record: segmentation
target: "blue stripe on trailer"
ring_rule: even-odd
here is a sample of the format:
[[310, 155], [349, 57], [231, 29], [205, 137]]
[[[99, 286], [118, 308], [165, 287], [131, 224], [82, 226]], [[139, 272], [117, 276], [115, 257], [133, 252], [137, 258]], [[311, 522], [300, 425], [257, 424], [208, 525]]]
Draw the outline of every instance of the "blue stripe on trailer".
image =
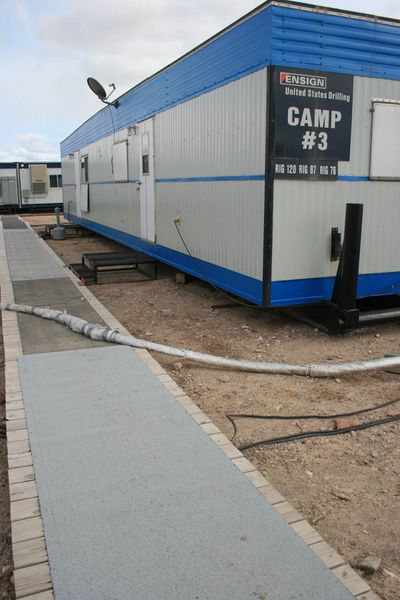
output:
[[[241, 175], [239, 176], [229, 176], [191, 177], [169, 178], [163, 178], [155, 179], [156, 183], [168, 183], [191, 182], [223, 181], [254, 181], [265, 180], [265, 175]], [[343, 181], [369, 181], [369, 176], [356, 176], [344, 175], [342, 176], [338, 176], [338, 180]]]
[[[333, 277], [327, 277], [323, 278], [313, 278], [297, 280], [271, 282], [271, 306], [277, 307], [282, 306], [291, 306], [329, 301], [332, 296], [335, 278]], [[358, 282], [357, 297], [360, 298], [371, 296], [396, 294], [400, 293], [400, 272], [392, 272], [388, 273], [366, 274], [359, 275]]]
[[[191, 182], [236, 181], [261, 181], [265, 180], [265, 176], [262, 174], [258, 175], [235, 175], [221, 176], [187, 177], [165, 178], [154, 179], [156, 183], [168, 183]], [[124, 182], [118, 181], [119, 182], [108, 180], [110, 181], [94, 181], [88, 182], [88, 185], [108, 185], [117, 183], [120, 184], [126, 183], [133, 184], [137, 184], [139, 180], [129, 180]], [[70, 186], [74, 186], [77, 184], [64, 184], [65, 187]]]
[[[265, 180], [265, 175], [261, 174], [257, 175], [239, 175], [217, 176], [182, 177], [168, 178], [159, 178], [155, 179], [155, 183], [171, 183], [200, 182], [249, 181], [261, 181]], [[345, 175], [343, 176], [338, 176], [338, 180], [343, 181], [355, 181], [353, 182], [369, 181], [369, 176], [355, 176]], [[88, 183], [88, 185], [109, 185], [119, 183], [137, 184], [139, 180], [129, 180], [125, 182], [117, 182], [109, 180], [110, 181], [93, 181]], [[65, 183], [62, 187], [75, 187], [76, 184], [71, 184]]]
[[149, 242], [138, 237], [95, 222], [87, 219], [77, 217], [73, 214], [65, 213], [65, 218], [71, 222], [79, 224], [97, 233], [136, 250], [147, 254], [160, 261], [210, 283], [249, 301], [258, 305], [262, 305], [262, 281], [250, 277], [196, 258], [192, 258], [186, 254]]
[[338, 180], [343, 181], [348, 181], [357, 182], [364, 181], [368, 181], [371, 179], [367, 176], [356, 176], [344, 175], [342, 176], [338, 176]]
[[261, 181], [265, 180], [265, 175], [241, 175], [235, 176], [231, 176], [217, 176], [191, 177], [169, 178], [163, 178], [155, 179], [156, 183], [168, 183], [191, 182], [203, 182], [226, 181]]

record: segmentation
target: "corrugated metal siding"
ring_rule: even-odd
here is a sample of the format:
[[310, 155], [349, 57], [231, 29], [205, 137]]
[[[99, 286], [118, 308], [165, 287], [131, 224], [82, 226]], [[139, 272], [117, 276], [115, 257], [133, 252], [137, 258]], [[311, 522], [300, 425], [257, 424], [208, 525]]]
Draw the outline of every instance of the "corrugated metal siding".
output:
[[[89, 183], [95, 183], [114, 182], [114, 177], [112, 163], [112, 148], [114, 143], [118, 143], [124, 141], [128, 141], [128, 145], [129, 151], [128, 155], [129, 165], [128, 174], [130, 180], [138, 178], [138, 169], [137, 164], [138, 158], [137, 137], [129, 135], [126, 128], [109, 136], [103, 138], [83, 147], [73, 155], [81, 157], [88, 155], [88, 173]], [[64, 181], [64, 183], [81, 183], [75, 181], [75, 175], [74, 166], [72, 166], [70, 172], [70, 179]], [[64, 165], [68, 159], [64, 156], [63, 163]], [[73, 163], [74, 159], [69, 159]]]
[[[138, 149], [139, 137], [129, 135], [125, 129], [82, 148], [78, 154], [80, 157], [88, 155], [89, 187], [89, 212], [82, 215], [96, 222], [133, 235], [139, 235], [140, 229], [139, 191], [132, 180], [138, 180], [139, 168], [139, 153]], [[75, 173], [75, 158], [64, 157], [62, 162], [65, 175], [63, 182], [64, 206], [65, 211], [72, 214], [77, 214], [76, 195], [76, 185], [80, 186], [81, 182], [76, 180]], [[114, 177], [111, 160], [113, 143], [128, 140], [128, 175], [131, 183], [114, 183]]]
[[75, 185], [75, 176], [74, 163], [74, 159], [68, 156], [63, 158], [62, 164], [62, 168], [63, 186]]
[[10, 166], [6, 167], [4, 163], [3, 166], [0, 170], [0, 178], [14, 179], [14, 182], [8, 181], [6, 185], [5, 181], [1, 189], [0, 200], [0, 205], [18, 205], [17, 193], [16, 180], [17, 175], [16, 168], [11, 166], [11, 163], [6, 163]]
[[30, 192], [31, 188], [31, 181], [29, 167], [28, 168], [20, 169], [20, 175], [21, 191], [22, 194], [24, 190], [26, 190]]
[[372, 107], [372, 98], [379, 98], [400, 100], [400, 81], [360, 77], [354, 77], [354, 92], [353, 107], [351, 152], [350, 163], [339, 163], [339, 171], [340, 175], [364, 176], [369, 176], [370, 157], [372, 129], [372, 116], [370, 111]]
[[65, 213], [76, 214], [76, 200], [75, 187], [63, 187], [63, 205]]
[[272, 281], [278, 281], [335, 276], [338, 263], [330, 261], [331, 227], [338, 227], [342, 233], [344, 226], [346, 203], [359, 202], [364, 204], [363, 228], [360, 267], [360, 274], [400, 271], [400, 238], [399, 234], [400, 212], [399, 194], [400, 186], [399, 182], [326, 182], [276, 181], [274, 197], [273, 258]]
[[[62, 187], [51, 188], [49, 182], [48, 188], [47, 199], [43, 203], [59, 204], [63, 204], [63, 191]], [[48, 168], [48, 178], [51, 175], [57, 175], [61, 174], [61, 167], [57, 168]]]
[[307, 68], [340, 72], [380, 78], [399, 79], [400, 73], [400, 31], [398, 27], [365, 20], [281, 7], [273, 7], [272, 27], [271, 34], [272, 41], [271, 64], [280, 65], [303, 66]]
[[157, 75], [122, 96], [119, 109], [103, 108], [62, 142], [60, 154], [64, 155], [113, 132], [110, 110], [113, 111], [115, 126], [117, 130], [202, 94], [272, 64], [348, 73], [392, 79], [400, 79], [400, 27], [349, 17], [340, 17], [324, 13], [270, 5]]
[[16, 177], [16, 169], [14, 168], [0, 168], [0, 177]]
[[265, 134], [267, 81], [265, 69], [157, 115], [155, 120], [156, 154], [156, 178], [174, 178], [253, 175], [265, 174]]
[[75, 172], [74, 159], [69, 157], [68, 155], [62, 159], [62, 167], [63, 187], [62, 192], [63, 200], [64, 212], [68, 212], [76, 214], [76, 203], [75, 180]]
[[158, 184], [156, 192], [156, 217], [157, 243], [170, 248], [186, 253], [174, 225], [173, 219], [178, 214], [182, 215], [180, 229], [192, 255], [211, 263], [260, 280], [262, 280], [264, 195], [264, 181], [238, 181], [236, 182], [207, 182], [168, 184]]
[[[259, 175], [259, 181], [177, 182], [156, 183], [156, 235], [158, 244], [184, 252], [172, 220], [178, 212], [182, 217], [183, 234], [194, 256], [242, 274], [262, 279], [265, 151], [265, 136], [267, 78], [265, 69], [158, 115], [155, 120], [155, 170], [157, 179], [194, 176]], [[134, 183], [114, 183], [111, 160], [114, 135], [97, 141], [81, 149], [79, 156], [89, 156], [90, 212], [82, 216], [96, 222], [140, 237], [140, 218], [139, 191]], [[115, 142], [128, 138], [129, 180], [133, 182], [139, 177], [139, 135], [128, 135], [126, 129], [116, 133]], [[75, 192], [75, 177], [72, 159], [63, 158], [67, 173], [64, 182], [66, 212], [76, 213]]]
[[[207, 178], [233, 176], [263, 176], [265, 172], [265, 160], [267, 84], [267, 73], [265, 69], [157, 115], [155, 121], [156, 159], [156, 180], [194, 177]], [[264, 181], [239, 180], [235, 181], [168, 181], [156, 184], [156, 221], [157, 243], [185, 253], [172, 219], [178, 214], [182, 217], [182, 232], [193, 256], [251, 277], [262, 280], [264, 194]]]
[[136, 192], [136, 186], [126, 183], [94, 185], [90, 185], [89, 190], [89, 202], [90, 208], [89, 212], [81, 215], [94, 221], [124, 232], [139, 235], [140, 223], [139, 198], [139, 192]]

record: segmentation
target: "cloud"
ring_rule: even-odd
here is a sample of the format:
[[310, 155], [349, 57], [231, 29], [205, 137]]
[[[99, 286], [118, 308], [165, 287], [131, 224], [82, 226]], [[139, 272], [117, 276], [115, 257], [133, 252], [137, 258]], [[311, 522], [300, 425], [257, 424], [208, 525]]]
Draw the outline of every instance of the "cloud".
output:
[[[150, 6], [147, 0], [115, 0], [108, 2], [69, 0], [58, 11], [30, 13], [32, 38], [24, 51], [10, 57], [2, 66], [2, 79], [7, 82], [8, 103], [6, 97], [0, 98], [0, 112], [8, 115], [8, 142], [3, 129], [3, 155], [25, 150], [15, 138], [15, 133], [27, 131], [51, 132], [52, 138], [61, 140], [103, 106], [86, 86], [86, 77], [92, 76], [101, 81], [105, 87], [113, 81], [117, 87], [116, 97], [178, 57], [257, 4], [255, 0], [242, 0], [241, 7], [234, 7], [226, 0], [213, 1], [209, 0], [155, 0]], [[27, 15], [25, 2], [19, 0], [19, 19], [25, 19]]]
[[30, 23], [30, 19], [29, 12], [25, 3], [23, 0], [15, 0], [15, 3], [16, 13], [19, 20], [23, 25], [29, 25]]
[[[3, 156], [32, 150], [16, 139], [15, 134], [28, 131], [51, 132], [51, 138], [61, 140], [103, 106], [87, 87], [86, 78], [91, 75], [100, 80], [106, 88], [112, 81], [117, 87], [116, 97], [178, 57], [257, 4], [255, 0], [243, 0], [240, 7], [234, 7], [226, 0], [156, 0], [151, 4], [146, 0], [115, 0], [109, 2], [69, 0], [57, 8], [57, 13], [48, 6], [46, 10], [34, 13], [30, 3], [28, 13], [24, 0], [18, 0], [16, 26], [22, 21], [31, 20], [26, 45], [21, 44], [17, 54], [12, 53], [2, 65], [2, 79], [7, 82], [7, 91], [0, 100], [0, 113], [7, 114], [7, 130], [2, 131]], [[54, 142], [50, 142], [49, 150], [54, 154]]]
[[58, 141], [51, 141], [45, 138], [43, 135], [31, 133], [22, 133], [17, 135], [14, 143], [0, 151], [0, 162], [27, 161], [60, 161], [59, 146]]
[[[87, 88], [86, 77], [93, 76], [106, 86], [113, 81], [117, 87], [116, 97], [191, 49], [259, 4], [258, 0], [242, 0], [236, 3], [231, 0], [152, 0], [72, 0], [15, 0], [14, 29], [7, 27], [6, 34], [17, 42], [7, 42], [11, 51], [4, 57], [4, 36], [0, 38], [2, 46], [2, 80], [8, 84], [0, 98], [0, 114], [8, 116], [2, 123], [2, 156], [27, 152], [40, 153], [40, 149], [24, 136], [35, 135], [38, 142], [54, 156], [56, 144], [53, 140], [61, 140], [84, 121], [101, 108], [99, 101]], [[354, 10], [400, 16], [399, 0], [389, 0], [380, 3], [363, 0], [319, 0], [319, 4], [334, 4]], [[22, 132], [39, 132], [28, 134]]]
[[149, 5], [148, 0], [136, 0], [135, 2], [120, 0], [102, 4], [99, 11], [99, 2], [92, 0], [68, 0], [68, 12], [62, 15], [46, 15], [40, 20], [38, 32], [48, 55], [57, 56], [62, 60], [71, 60], [76, 63], [83, 81], [90, 74], [106, 82], [114, 81], [121, 93], [178, 57], [257, 4], [254, 0], [242, 0], [241, 6], [235, 9], [227, 0], [197, 2], [189, 0], [159, 0]]
[[400, 8], [398, 0], [393, 0], [384, 4], [386, 4], [387, 5], [383, 8], [385, 9], [385, 13], [382, 14], [387, 14], [393, 17], [395, 17], [400, 18]]

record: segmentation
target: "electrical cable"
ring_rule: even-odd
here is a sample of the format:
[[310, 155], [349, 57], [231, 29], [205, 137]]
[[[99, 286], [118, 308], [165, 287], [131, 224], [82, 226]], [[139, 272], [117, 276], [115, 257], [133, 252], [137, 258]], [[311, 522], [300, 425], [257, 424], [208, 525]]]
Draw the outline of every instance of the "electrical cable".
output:
[[225, 414], [226, 418], [231, 422], [234, 430], [234, 434], [231, 440], [232, 441], [237, 434], [237, 427], [235, 421], [235, 419], [239, 418], [265, 420], [329, 420], [337, 418], [341, 418], [354, 416], [374, 411], [400, 402], [400, 397], [375, 406], [350, 412], [327, 415], [310, 414], [308, 415], [270, 415], [240, 414]]
[[114, 107], [110, 104], [108, 107], [109, 109], [112, 123], [113, 133], [113, 142], [115, 145], [116, 139], [116, 133], [114, 121], [112, 109]]
[[359, 431], [400, 420], [400, 414], [374, 421], [370, 421], [362, 424], [339, 429], [326, 431], [312, 431], [280, 437], [266, 439], [237, 447], [241, 452], [256, 447], [267, 445], [271, 445], [284, 443], [292, 441], [297, 441], [315, 437], [325, 437], [344, 434], [354, 431]]
[[259, 310], [265, 310], [265, 307], [243, 302], [223, 291], [214, 284], [209, 280], [208, 276], [197, 263], [195, 259], [189, 249], [178, 226], [177, 222], [174, 218], [174, 224], [179, 236], [186, 251], [189, 256], [196, 265], [201, 272], [203, 276], [207, 283], [213, 287], [220, 295], [237, 304], [243, 306], [247, 308]]

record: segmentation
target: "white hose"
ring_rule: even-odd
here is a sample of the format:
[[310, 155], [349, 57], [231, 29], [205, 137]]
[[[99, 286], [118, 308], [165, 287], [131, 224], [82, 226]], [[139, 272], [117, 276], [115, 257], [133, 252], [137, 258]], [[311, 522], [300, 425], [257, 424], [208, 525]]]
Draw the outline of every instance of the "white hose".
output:
[[69, 327], [72, 331], [83, 334], [91, 339], [110, 342], [138, 348], [142, 348], [209, 365], [251, 372], [273, 374], [296, 375], [321, 378], [326, 377], [335, 377], [349, 374], [386, 369], [400, 366], [400, 356], [363, 361], [344, 363], [326, 364], [293, 365], [282, 363], [271, 363], [246, 360], [231, 359], [155, 343], [130, 336], [123, 335], [114, 330], [92, 323], [58, 310], [15, 304], [6, 304], [2, 303], [0, 309], [30, 314], [60, 323]]

